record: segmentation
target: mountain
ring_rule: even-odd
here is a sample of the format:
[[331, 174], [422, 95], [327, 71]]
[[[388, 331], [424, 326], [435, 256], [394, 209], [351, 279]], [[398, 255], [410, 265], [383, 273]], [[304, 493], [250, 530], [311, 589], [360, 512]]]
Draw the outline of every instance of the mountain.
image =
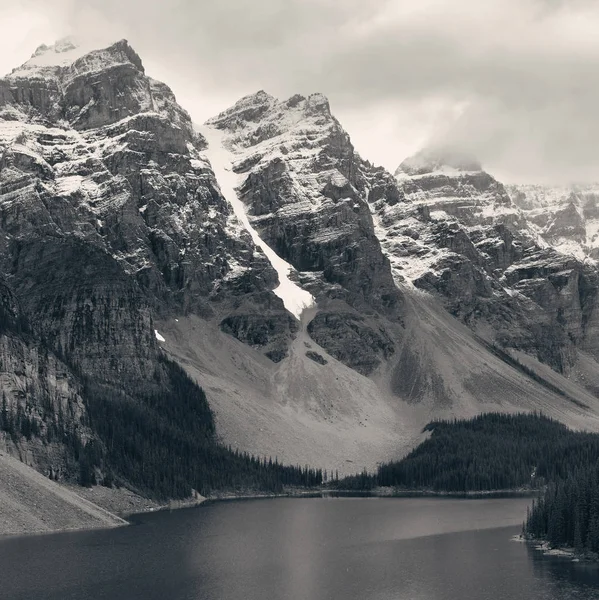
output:
[[[0, 80], [0, 373], [5, 448], [43, 472], [71, 480], [79, 467], [113, 472], [146, 493], [175, 486], [179, 494], [212, 459], [234, 470], [240, 464], [224, 450], [205, 450], [204, 436], [253, 454], [349, 473], [397, 457], [422, 439], [422, 426], [432, 418], [472, 415], [487, 411], [541, 410], [575, 427], [599, 429], [596, 332], [597, 273], [595, 266], [555, 251], [504, 187], [469, 157], [427, 151], [403, 163], [396, 176], [360, 157], [323, 95], [294, 96], [282, 102], [262, 91], [246, 97], [197, 128], [166, 85], [147, 76], [141, 59], [125, 40], [95, 50], [65, 39], [52, 46], [40, 46], [29, 61]], [[138, 477], [137, 467], [150, 461], [152, 465], [183, 464], [184, 474], [163, 473], [153, 482]], [[128, 463], [118, 451], [129, 436], [142, 444]], [[194, 387], [175, 362], [205, 391]]]
[[[31, 60], [0, 81], [0, 197], [2, 254], [0, 271], [5, 281], [4, 303], [7, 353], [2, 386], [9, 410], [21, 423], [20, 410], [33, 422], [44, 444], [57, 443], [56, 427], [83, 443], [90, 438], [90, 390], [136, 402], [143, 396], [172, 393], [172, 373], [163, 360], [153, 318], [192, 311], [210, 320], [256, 314], [256, 322], [248, 328], [248, 335], [261, 338], [265, 351], [279, 352], [295, 322], [272, 291], [276, 284], [276, 273], [237, 222], [200, 150], [205, 144], [167, 86], [146, 76], [141, 60], [125, 40], [105, 48], [81, 54], [70, 42], [38, 49]], [[20, 445], [20, 452], [33, 453], [27, 461], [46, 471], [73, 470], [73, 460], [60, 452], [49, 452], [35, 441]], [[264, 315], [268, 314], [274, 329], [264, 328]]]
[[[263, 241], [293, 267], [298, 283], [312, 295], [319, 311], [308, 327], [309, 335], [334, 357], [367, 376], [395, 352], [389, 328], [401, 335], [402, 295], [393, 282], [388, 263], [374, 234], [369, 207], [365, 197], [367, 173], [355, 153], [348, 136], [330, 112], [328, 101], [320, 94], [305, 97], [295, 96], [281, 103], [262, 91], [239, 102], [235, 106], [209, 121], [206, 131], [216, 130], [223, 133], [221, 141], [231, 153], [234, 173], [239, 177], [239, 199], [247, 208], [249, 221]], [[390, 323], [381, 323], [385, 317]]]
[[[523, 297], [506, 310], [504, 304], [513, 297], [488, 275], [482, 262], [490, 260], [491, 248], [482, 256], [463, 228], [478, 228], [478, 242], [493, 248], [507, 238], [505, 255], [511, 253], [510, 226], [527, 228], [503, 186], [481, 170], [479, 165], [463, 156], [446, 166], [442, 157], [417, 157], [398, 179], [359, 157], [323, 95], [296, 96], [281, 102], [262, 91], [244, 98], [199, 129], [209, 143], [208, 154], [213, 165], [216, 153], [222, 168], [216, 179], [236, 175], [231, 184], [245, 207], [249, 227], [289, 264], [294, 282], [313, 296], [316, 308], [304, 313], [300, 329], [329, 361], [333, 358], [377, 383], [378, 392], [404, 423], [432, 414], [467, 414], [481, 410], [483, 398], [488, 407], [530, 407], [539, 401], [547, 411], [549, 405], [564, 407], [564, 402], [543, 395], [553, 386], [545, 378], [567, 385], [558, 375], [549, 373], [537, 360], [561, 358], [562, 348], [555, 349], [552, 335], [560, 340], [567, 335], [556, 324], [555, 333], [539, 326], [539, 315], [552, 324], [542, 309]], [[535, 400], [522, 376], [526, 372], [508, 352], [501, 336], [485, 335], [481, 326], [470, 331], [450, 315], [438, 301], [439, 297], [462, 305], [483, 306], [489, 298], [489, 312], [505, 333], [517, 322], [521, 329], [518, 349], [530, 351], [520, 358], [543, 373], [544, 391]], [[446, 273], [455, 277], [455, 288], [429, 285], [425, 296], [400, 267], [410, 265], [425, 275], [431, 257], [447, 256]], [[596, 400], [581, 390], [581, 404], [590, 408]], [[302, 396], [288, 383], [284, 395]], [[495, 260], [510, 265], [497, 248]], [[522, 235], [529, 245], [534, 246], [534, 234]], [[351, 406], [352, 395], [344, 392], [345, 406]], [[443, 208], [443, 216], [438, 224], [433, 219]], [[565, 396], [574, 397], [579, 393], [572, 388]], [[413, 258], [404, 248], [416, 247]], [[463, 263], [463, 273], [454, 266]]]
[[517, 185], [508, 186], [508, 191], [514, 203], [525, 214], [531, 225], [544, 241], [562, 253], [572, 255], [583, 262], [587, 257], [596, 260], [599, 256], [599, 208], [597, 204], [599, 197], [599, 186], [591, 184], [580, 184], [569, 186]]
[[[449, 312], [468, 324], [478, 335], [504, 349], [524, 352], [537, 358], [559, 372], [579, 380], [596, 393], [596, 378], [592, 377], [597, 354], [597, 269], [594, 263], [565, 253], [560, 245], [551, 245], [551, 233], [544, 238], [529, 212], [525, 211], [500, 182], [484, 171], [474, 159], [461, 157], [457, 161], [448, 153], [427, 151], [404, 161], [395, 173], [405, 201], [399, 203], [377, 202], [374, 206], [381, 243], [391, 258], [396, 280], [432, 293], [441, 298]], [[553, 232], [558, 230], [555, 215]]]

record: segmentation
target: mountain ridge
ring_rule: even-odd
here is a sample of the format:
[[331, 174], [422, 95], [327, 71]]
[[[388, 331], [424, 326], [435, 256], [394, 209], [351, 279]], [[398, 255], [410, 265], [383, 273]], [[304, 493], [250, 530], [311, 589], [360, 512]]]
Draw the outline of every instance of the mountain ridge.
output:
[[66, 42], [64, 55], [74, 51], [72, 63], [19, 68], [0, 81], [0, 302], [3, 391], [9, 407], [36, 423], [40, 434], [32, 438], [3, 436], [6, 447], [44, 472], [61, 470], [71, 478], [77, 461], [47, 439], [60, 414], [85, 445], [102, 429], [88, 419], [89, 390], [99, 388], [138, 407], [147, 398], [175, 394], [164, 359], [177, 361], [206, 392], [220, 441], [243, 451], [348, 472], [399, 456], [421, 440], [420, 430], [432, 418], [468, 416], [485, 411], [543, 410], [573, 426], [599, 430], [599, 382], [595, 376], [598, 278], [593, 266], [568, 258], [538, 241], [540, 235], [503, 186], [469, 158], [460, 157], [450, 169], [439, 169], [441, 159], [398, 178], [361, 158], [322, 94], [296, 95], [282, 102], [262, 91], [245, 97], [200, 127], [199, 133], [169, 87], [148, 77], [137, 53], [124, 40], [80, 56]]

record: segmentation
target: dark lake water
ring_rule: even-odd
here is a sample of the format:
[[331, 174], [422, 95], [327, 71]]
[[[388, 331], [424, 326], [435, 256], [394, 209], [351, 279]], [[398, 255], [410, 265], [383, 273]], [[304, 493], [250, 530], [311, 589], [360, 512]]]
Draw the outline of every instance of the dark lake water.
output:
[[521, 600], [599, 599], [599, 572], [597, 567], [565, 559], [546, 557], [522, 543], [512, 541], [526, 512], [527, 499], [488, 499], [484, 500], [340, 498], [336, 499], [287, 499], [218, 503], [194, 509], [143, 515], [134, 526], [110, 530], [0, 539], [0, 597], [10, 599], [209, 600]]

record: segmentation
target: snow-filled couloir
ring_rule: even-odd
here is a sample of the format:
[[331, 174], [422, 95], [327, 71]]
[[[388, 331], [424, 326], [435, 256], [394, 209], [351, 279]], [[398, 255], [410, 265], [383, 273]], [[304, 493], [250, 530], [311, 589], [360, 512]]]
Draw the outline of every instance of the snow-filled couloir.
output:
[[283, 301], [286, 309], [299, 319], [304, 310], [314, 305], [314, 297], [308, 292], [304, 290], [290, 278], [293, 267], [274, 252], [262, 239], [249, 220], [244, 206], [237, 193], [237, 188], [240, 184], [240, 177], [233, 172], [233, 155], [227, 150], [223, 142], [224, 132], [208, 126], [204, 126], [198, 129], [208, 142], [208, 147], [205, 153], [211, 164], [223, 194], [232, 207], [237, 217], [251, 235], [254, 242], [264, 253], [279, 276], [279, 285], [274, 289], [274, 293]]

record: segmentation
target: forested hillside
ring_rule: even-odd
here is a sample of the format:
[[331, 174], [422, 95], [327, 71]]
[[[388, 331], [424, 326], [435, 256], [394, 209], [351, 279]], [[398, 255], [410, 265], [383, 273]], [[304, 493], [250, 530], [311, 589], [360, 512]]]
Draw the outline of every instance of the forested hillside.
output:
[[388, 486], [413, 490], [418, 489], [439, 492], [462, 492], [504, 490], [525, 487], [542, 491], [541, 497], [535, 501], [525, 521], [525, 533], [532, 538], [547, 540], [552, 547], [569, 546], [580, 552], [599, 553], [599, 434], [572, 431], [552, 419], [536, 414], [503, 415], [485, 414], [470, 420], [432, 422], [424, 429], [432, 434], [427, 440], [400, 461], [382, 464], [374, 475], [366, 472], [338, 481], [339, 488], [364, 490]]
[[548, 540], [552, 547], [569, 546], [580, 552], [599, 552], [599, 489], [598, 464], [591, 458], [589, 464], [574, 471], [565, 478], [549, 485], [545, 493], [534, 505], [527, 518], [525, 530], [530, 537]]
[[563, 478], [577, 469], [593, 464], [599, 457], [599, 435], [572, 431], [556, 421], [537, 414], [504, 415], [492, 413], [478, 416], [470, 420], [440, 421], [431, 423], [424, 428], [431, 433], [430, 437], [402, 460], [380, 465], [376, 474], [363, 474], [341, 480], [340, 487], [366, 489], [378, 486], [392, 486], [410, 489], [424, 489], [455, 492], [500, 490], [527, 487], [540, 487], [545, 483]]
[[84, 391], [90, 429], [97, 437], [83, 441], [77, 429], [68, 426], [63, 414], [48, 414], [41, 423], [20, 407], [15, 412], [9, 411], [4, 397], [0, 411], [0, 430], [6, 431], [17, 445], [24, 438], [29, 440], [39, 436], [43, 427], [45, 440], [63, 442], [77, 464], [79, 484], [86, 486], [99, 483], [109, 486], [120, 483], [131, 487], [146, 496], [161, 499], [190, 497], [193, 488], [205, 496], [216, 490], [253, 490], [280, 492], [284, 486], [315, 486], [322, 482], [322, 472], [308, 467], [282, 466], [276, 459], [255, 457], [223, 447], [216, 441], [213, 415], [203, 390], [192, 381], [179, 366], [161, 356], [161, 362], [170, 380], [164, 387], [168, 392], [146, 393], [132, 389], [122, 393], [108, 385], [88, 382]]

